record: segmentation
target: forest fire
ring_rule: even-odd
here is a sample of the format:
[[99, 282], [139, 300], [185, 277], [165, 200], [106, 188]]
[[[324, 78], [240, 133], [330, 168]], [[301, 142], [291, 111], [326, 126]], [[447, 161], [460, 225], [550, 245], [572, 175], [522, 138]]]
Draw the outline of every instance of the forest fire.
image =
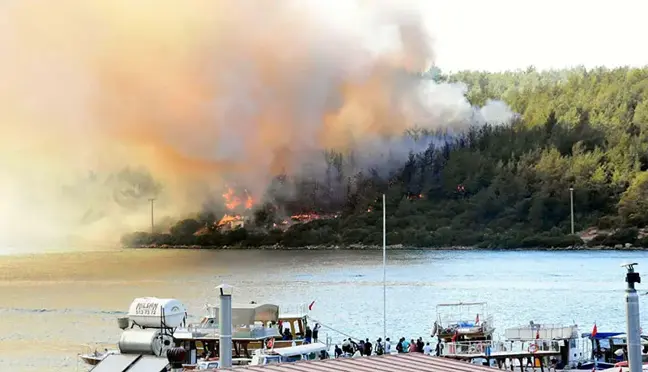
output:
[[233, 215], [225, 214], [221, 220], [217, 223], [217, 227], [223, 227], [227, 228], [232, 229], [239, 227], [243, 227], [245, 221], [243, 216], [237, 215]]
[[292, 221], [305, 223], [311, 221], [320, 219], [321, 217], [319, 214], [315, 213], [305, 213], [307, 214], [302, 214], [292, 215], [290, 218]]
[[252, 209], [254, 204], [254, 200], [247, 190], [244, 190], [245, 196], [244, 198], [239, 197], [236, 193], [233, 188], [228, 187], [226, 192], [222, 195], [224, 200], [225, 207], [229, 210], [232, 211], [236, 209], [240, 206], [242, 206], [247, 210]]

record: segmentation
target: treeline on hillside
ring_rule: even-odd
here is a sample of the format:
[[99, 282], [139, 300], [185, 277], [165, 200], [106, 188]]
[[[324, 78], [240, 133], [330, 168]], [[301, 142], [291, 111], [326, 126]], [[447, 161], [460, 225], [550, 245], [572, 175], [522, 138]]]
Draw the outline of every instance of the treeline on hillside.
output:
[[[580, 237], [570, 235], [570, 187], [573, 193], [576, 232], [594, 226], [612, 233], [595, 237], [589, 244], [610, 246], [627, 243], [639, 246], [648, 246], [640, 231], [648, 222], [648, 69], [602, 69], [588, 70], [580, 68], [562, 71], [538, 72], [532, 69], [522, 72], [497, 73], [465, 72], [439, 78], [467, 83], [469, 97], [474, 104], [481, 104], [489, 99], [502, 99], [521, 115], [520, 121], [508, 126], [475, 128], [447, 143], [429, 147], [426, 151], [411, 154], [405, 165], [387, 177], [374, 172], [360, 173], [348, 177], [339, 217], [293, 225], [285, 231], [272, 228], [280, 219], [271, 203], [262, 206], [254, 214], [253, 223], [232, 231], [222, 231], [202, 219], [181, 220], [168, 234], [135, 233], [124, 237], [124, 245], [230, 245], [253, 246], [280, 244], [287, 246], [319, 245], [382, 244], [381, 193], [387, 194], [387, 243], [421, 247], [455, 246], [508, 247], [560, 247], [583, 244]], [[313, 199], [308, 187], [292, 201], [295, 205], [308, 205]]]

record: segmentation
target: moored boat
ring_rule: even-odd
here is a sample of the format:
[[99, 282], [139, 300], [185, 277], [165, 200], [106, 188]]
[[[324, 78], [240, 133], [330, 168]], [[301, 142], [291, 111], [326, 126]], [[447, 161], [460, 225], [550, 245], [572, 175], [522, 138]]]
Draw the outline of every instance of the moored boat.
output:
[[492, 336], [495, 329], [493, 325], [493, 317], [487, 314], [487, 303], [483, 302], [477, 302], [465, 303], [461, 302], [459, 303], [438, 304], [436, 308], [437, 312], [437, 319], [434, 324], [432, 332], [432, 337], [437, 336], [441, 342], [482, 341], [492, 340]]

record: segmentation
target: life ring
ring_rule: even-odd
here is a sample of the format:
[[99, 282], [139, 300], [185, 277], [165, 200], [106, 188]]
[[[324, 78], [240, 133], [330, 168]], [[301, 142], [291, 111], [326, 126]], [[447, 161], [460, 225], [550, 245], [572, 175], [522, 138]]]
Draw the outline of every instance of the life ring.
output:
[[529, 344], [528, 351], [533, 354], [536, 353], [537, 349], [537, 345], [535, 344], [531, 344], [530, 346]]

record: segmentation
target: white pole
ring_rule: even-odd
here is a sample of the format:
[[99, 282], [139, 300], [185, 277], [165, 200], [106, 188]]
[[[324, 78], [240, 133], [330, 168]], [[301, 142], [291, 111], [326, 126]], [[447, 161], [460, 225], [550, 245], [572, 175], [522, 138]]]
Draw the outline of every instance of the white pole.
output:
[[639, 300], [638, 294], [635, 288], [635, 283], [640, 283], [640, 277], [639, 273], [634, 271], [634, 267], [637, 263], [623, 264], [627, 269], [626, 280], [627, 284], [626, 295], [626, 309], [627, 343], [627, 348], [629, 367], [630, 372], [642, 372], [642, 350], [640, 330], [640, 323]]
[[569, 192], [570, 190], [570, 201], [571, 221], [571, 235], [574, 235], [575, 232], [574, 227], [574, 208], [573, 191], [574, 191], [573, 187], [570, 187]]
[[383, 194], [383, 342], [387, 343], [386, 342], [386, 209], [385, 194]]

